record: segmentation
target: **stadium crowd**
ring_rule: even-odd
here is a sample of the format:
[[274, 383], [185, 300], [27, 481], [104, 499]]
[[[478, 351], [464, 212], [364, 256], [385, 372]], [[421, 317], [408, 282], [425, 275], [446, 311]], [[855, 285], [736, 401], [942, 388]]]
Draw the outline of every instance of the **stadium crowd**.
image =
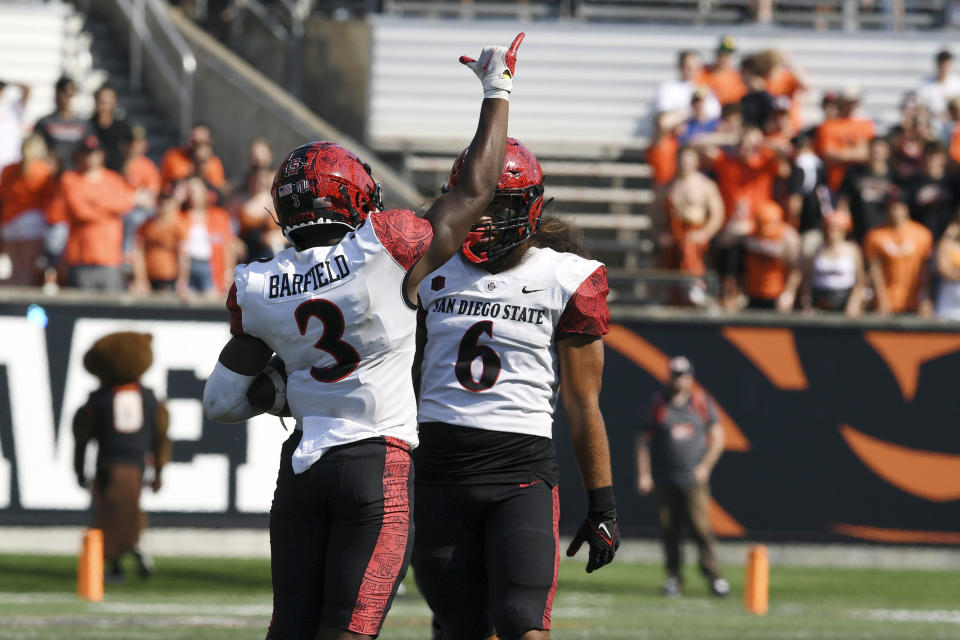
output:
[[[118, 116], [116, 91], [107, 84], [96, 90], [94, 113], [90, 119], [80, 117], [71, 109], [77, 86], [65, 76], [55, 84], [55, 112], [37, 121], [32, 132], [23, 137], [16, 125], [2, 129], [3, 150], [12, 147], [0, 177], [0, 284], [56, 288], [63, 285], [83, 289], [147, 293], [168, 290], [186, 298], [198, 296], [223, 297], [232, 282], [235, 263], [271, 256], [287, 244], [272, 218], [272, 203], [269, 191], [275, 171], [273, 153], [266, 139], [251, 140], [246, 174], [231, 184], [215, 151], [209, 127], [201, 123], [193, 126], [183, 146], [165, 150], [159, 167], [148, 157], [146, 131]], [[21, 86], [21, 100], [7, 103], [0, 123], [19, 122], [30, 87]]]
[[[661, 265], [695, 277], [714, 269], [720, 278], [721, 302], [726, 309], [826, 310], [855, 315], [870, 309], [882, 314], [916, 313], [960, 319], [960, 79], [952, 73], [953, 57], [947, 49], [936, 54], [934, 74], [903, 95], [899, 121], [884, 132], [858, 111], [862, 94], [856, 85], [823, 94], [821, 120], [811, 126], [803, 121], [801, 98], [808, 86], [803, 73], [776, 49], [750, 53], [735, 63], [736, 40], [725, 36], [718, 44], [712, 64], [704, 65], [696, 51], [682, 51], [678, 58], [678, 79], [660, 85], [655, 101], [656, 133], [647, 154], [657, 192], [656, 226]], [[699, 283], [675, 295], [678, 304], [691, 304], [699, 299]]]
[[[805, 123], [800, 101], [809, 87], [804, 75], [778, 50], [741, 54], [733, 37], [722, 37], [708, 66], [694, 50], [679, 53], [677, 78], [660, 86], [655, 99], [656, 129], [647, 155], [657, 196], [654, 212], [659, 266], [681, 271], [694, 283], [671, 296], [671, 303], [686, 305], [703, 301], [701, 277], [713, 271], [720, 279], [720, 304], [729, 311], [747, 307], [787, 311], [819, 309], [856, 315], [866, 310], [960, 317], [960, 79], [952, 73], [953, 57], [946, 49], [936, 56], [934, 74], [903, 95], [899, 122], [883, 132], [858, 110], [862, 94], [855, 85], [823, 93], [819, 123]], [[250, 141], [247, 170], [228, 182], [208, 126], [196, 124], [182, 146], [164, 151], [159, 168], [147, 155], [146, 131], [118, 116], [116, 91], [107, 84], [97, 90], [92, 118], [82, 118], [72, 110], [76, 84], [66, 76], [55, 84], [56, 111], [40, 120], [24, 138], [18, 126], [30, 87], [20, 86], [20, 101], [3, 101], [0, 114], [0, 284], [111, 290], [144, 294], [168, 291], [184, 297], [225, 295], [236, 263], [270, 257], [287, 244], [274, 221], [269, 190], [275, 168], [272, 150], [264, 138]]]

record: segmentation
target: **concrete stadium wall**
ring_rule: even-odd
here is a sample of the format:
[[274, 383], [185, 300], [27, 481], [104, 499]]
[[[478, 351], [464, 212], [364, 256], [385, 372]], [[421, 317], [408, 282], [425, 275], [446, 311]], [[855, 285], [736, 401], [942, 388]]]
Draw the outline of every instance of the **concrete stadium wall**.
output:
[[[648, 410], [648, 400], [665, 377], [667, 356], [684, 353], [694, 361], [700, 383], [717, 401], [727, 434], [727, 448], [713, 476], [714, 526], [723, 537], [791, 541], [869, 541], [908, 544], [960, 545], [960, 433], [956, 428], [960, 399], [955, 390], [960, 357], [960, 331], [956, 325], [890, 320], [839, 322], [762, 315], [733, 318], [706, 318], [687, 313], [668, 316], [615, 312], [613, 329], [605, 341], [607, 357], [601, 401], [609, 434], [623, 531], [627, 536], [654, 535], [653, 506], [635, 493], [634, 439]], [[77, 486], [72, 470], [72, 417], [98, 383], [82, 367], [82, 355], [98, 337], [118, 329], [152, 332], [155, 362], [142, 381], [169, 402], [174, 453], [159, 494], [144, 493], [144, 504], [155, 526], [264, 527], [275, 482], [280, 445], [288, 436], [277, 418], [263, 415], [243, 425], [221, 425], [203, 419], [200, 403], [204, 381], [229, 333], [227, 314], [221, 304], [184, 306], [175, 301], [104, 300], [75, 294], [40, 300], [29, 295], [0, 302], [0, 507], [0, 526], [84, 524], [88, 519], [89, 493]], [[561, 471], [561, 530], [568, 534], [578, 526], [586, 507], [564, 417], [560, 415], [554, 431]]]

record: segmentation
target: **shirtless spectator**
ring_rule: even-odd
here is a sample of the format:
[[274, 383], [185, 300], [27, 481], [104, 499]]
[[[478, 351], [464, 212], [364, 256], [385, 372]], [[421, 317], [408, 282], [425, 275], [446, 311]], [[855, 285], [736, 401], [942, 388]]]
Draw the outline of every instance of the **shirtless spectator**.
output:
[[844, 313], [851, 317], [859, 315], [862, 311], [866, 278], [862, 251], [859, 246], [847, 238], [852, 228], [851, 216], [844, 210], [836, 210], [823, 217], [823, 243], [814, 254], [804, 260], [804, 276], [801, 298], [801, 309]]
[[42, 137], [34, 133], [23, 142], [21, 162], [5, 166], [0, 173], [0, 252], [7, 255], [10, 262], [10, 276], [0, 283], [15, 286], [35, 286], [41, 283], [41, 271], [39, 261], [43, 254], [46, 229], [45, 212], [55, 191], [54, 169], [48, 158], [48, 152]]
[[935, 312], [938, 317], [956, 320], [960, 320], [960, 215], [950, 224], [937, 245], [936, 252], [936, 264], [940, 279], [937, 295]]
[[131, 130], [129, 142], [123, 146], [124, 161], [121, 168], [123, 177], [136, 193], [136, 206], [124, 220], [124, 252], [128, 259], [133, 250], [136, 234], [141, 225], [154, 214], [161, 188], [161, 177], [159, 169], [146, 154], [148, 147], [145, 128], [135, 125]]
[[94, 93], [95, 107], [91, 123], [92, 130], [99, 140], [106, 157], [105, 166], [109, 169], [118, 172], [122, 172], [124, 161], [124, 149], [131, 139], [131, 129], [125, 119], [117, 117], [117, 97], [115, 89], [109, 85], [104, 84]]
[[[690, 117], [690, 107], [693, 94], [701, 78], [702, 66], [700, 55], [696, 51], [684, 50], [678, 55], [679, 79], [661, 84], [658, 89], [655, 101], [655, 111], [657, 115], [664, 114], [673, 114], [681, 121]], [[720, 116], [720, 104], [711, 92], [707, 97], [705, 106], [708, 117], [715, 118]]]
[[815, 149], [824, 161], [827, 168], [828, 183], [831, 189], [837, 191], [842, 183], [847, 169], [852, 165], [867, 162], [869, 154], [869, 143], [876, 135], [876, 127], [872, 121], [858, 116], [856, 112], [860, 102], [860, 90], [855, 87], [848, 87], [840, 95], [838, 105], [838, 117], [824, 122], [817, 130], [815, 140]]
[[186, 234], [183, 251], [186, 255], [185, 269], [181, 270], [177, 287], [180, 294], [185, 297], [196, 295], [222, 297], [233, 282], [233, 269], [237, 261], [236, 239], [228, 213], [221, 207], [211, 204], [211, 190], [202, 178], [194, 176], [184, 181], [183, 194], [177, 200], [182, 200]]
[[739, 70], [733, 63], [733, 56], [737, 49], [736, 40], [733, 36], [722, 36], [715, 51], [714, 64], [704, 68], [699, 79], [701, 84], [707, 86], [713, 93], [720, 105], [737, 104], [747, 91]]
[[183, 249], [187, 231], [178, 196], [172, 196], [163, 200], [158, 206], [155, 214], [137, 230], [133, 261], [134, 277], [131, 289], [134, 293], [145, 294], [151, 292], [175, 292], [181, 273], [189, 269]]
[[77, 116], [72, 109], [72, 103], [76, 93], [76, 86], [73, 80], [62, 76], [55, 85], [55, 112], [39, 120], [36, 124], [34, 130], [43, 136], [47, 145], [58, 161], [60, 171], [73, 168], [76, 154], [84, 140], [93, 133], [90, 122]]
[[800, 262], [800, 238], [795, 229], [784, 220], [784, 213], [781, 207], [771, 200], [760, 205], [756, 210], [754, 231], [744, 238], [744, 290], [748, 298], [748, 309], [775, 309], [781, 312], [789, 312], [794, 308], [797, 292], [802, 280], [802, 272]]
[[926, 226], [933, 236], [934, 242], [938, 241], [955, 217], [959, 184], [956, 176], [947, 173], [948, 156], [945, 149], [937, 142], [928, 142], [924, 148], [922, 171], [907, 186], [911, 198], [910, 211], [912, 219]]
[[920, 105], [934, 118], [940, 120], [946, 119], [948, 115], [947, 110], [948, 101], [956, 97], [960, 97], [960, 77], [952, 73], [953, 69], [953, 55], [948, 49], [942, 49], [935, 57], [935, 71], [933, 75], [925, 79], [917, 92], [917, 97]]
[[225, 185], [225, 176], [223, 166], [220, 160], [213, 152], [211, 131], [207, 125], [199, 123], [192, 127], [186, 146], [173, 148], [165, 152], [161, 162], [161, 172], [162, 182], [165, 188], [171, 187], [176, 181], [186, 178], [195, 174], [200, 176], [209, 184], [217, 189], [222, 189]]
[[77, 155], [77, 170], [64, 172], [60, 180], [60, 192], [51, 207], [49, 219], [55, 222], [67, 222], [69, 229], [63, 260], [67, 269], [67, 285], [79, 288], [117, 291], [125, 289], [126, 283], [121, 269], [122, 263], [123, 218], [134, 206], [134, 192], [119, 174], [104, 167], [104, 154], [96, 137], [91, 134], [82, 143]]
[[910, 220], [908, 198], [902, 190], [895, 189], [887, 196], [886, 205], [888, 219], [886, 224], [870, 231], [864, 241], [864, 252], [875, 294], [877, 312], [882, 314], [919, 312], [923, 315], [931, 315], [932, 307], [929, 292], [929, 263], [933, 246], [933, 238], [925, 226]]
[[853, 228], [853, 234], [857, 242], [862, 242], [867, 232], [876, 227], [883, 225], [887, 219], [887, 209], [886, 202], [888, 195], [897, 183], [896, 175], [889, 162], [890, 154], [890, 146], [884, 138], [875, 138], [868, 144], [868, 164], [855, 166], [848, 171], [839, 190], [838, 207], [851, 213]]
[[[0, 169], [6, 166], [20, 161], [24, 127], [24, 111], [30, 92], [30, 86], [22, 83], [8, 83], [0, 78]], [[20, 94], [16, 99], [11, 99], [7, 89], [10, 85], [19, 90]]]
[[674, 258], [672, 266], [691, 276], [703, 276], [706, 272], [705, 255], [713, 238], [724, 224], [723, 202], [716, 184], [699, 171], [699, 153], [691, 147], [684, 147], [678, 154], [678, 176], [668, 187], [664, 198], [668, 218]]

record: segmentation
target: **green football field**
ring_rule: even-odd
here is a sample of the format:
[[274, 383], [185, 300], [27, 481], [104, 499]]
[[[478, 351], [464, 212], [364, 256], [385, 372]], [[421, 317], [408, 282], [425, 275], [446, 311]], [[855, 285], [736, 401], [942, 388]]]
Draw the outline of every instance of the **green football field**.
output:
[[[771, 574], [771, 608], [763, 618], [742, 611], [742, 567], [730, 567], [729, 576], [735, 593], [725, 601], [711, 597], [692, 568], [688, 570], [688, 593], [679, 600], [668, 600], [659, 595], [660, 569], [652, 565], [617, 563], [591, 575], [584, 574], [582, 562], [563, 561], [553, 619], [553, 637], [559, 640], [606, 638], [747, 640], [802, 639], [960, 639], [960, 577], [954, 572], [789, 568], [773, 567]], [[131, 574], [123, 584], [108, 584], [104, 601], [95, 605], [75, 598], [75, 558], [59, 556], [0, 556], [0, 639], [85, 640], [227, 640], [262, 640], [270, 613], [269, 563], [265, 560], [158, 558], [156, 576], [144, 582]], [[381, 636], [384, 640], [429, 639], [429, 611], [408, 578], [408, 594], [396, 600]]]

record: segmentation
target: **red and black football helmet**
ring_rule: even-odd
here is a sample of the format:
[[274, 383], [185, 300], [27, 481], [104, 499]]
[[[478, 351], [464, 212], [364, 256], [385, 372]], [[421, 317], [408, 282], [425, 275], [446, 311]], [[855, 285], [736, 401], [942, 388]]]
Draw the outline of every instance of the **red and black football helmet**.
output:
[[[478, 264], [497, 260], [525, 241], [535, 233], [543, 209], [544, 181], [543, 172], [537, 159], [529, 149], [516, 139], [507, 137], [504, 163], [491, 208], [492, 223], [475, 225], [469, 233], [461, 248], [461, 252], [470, 261]], [[449, 179], [448, 188], [455, 187], [460, 177], [467, 153], [466, 148], [458, 157], [453, 165]]]
[[275, 176], [271, 191], [279, 225], [287, 238], [291, 232], [310, 225], [325, 224], [342, 225], [354, 231], [366, 218], [367, 214], [382, 209], [381, 188], [372, 178], [370, 166], [339, 144], [322, 141], [314, 141], [294, 149], [283, 161]]

